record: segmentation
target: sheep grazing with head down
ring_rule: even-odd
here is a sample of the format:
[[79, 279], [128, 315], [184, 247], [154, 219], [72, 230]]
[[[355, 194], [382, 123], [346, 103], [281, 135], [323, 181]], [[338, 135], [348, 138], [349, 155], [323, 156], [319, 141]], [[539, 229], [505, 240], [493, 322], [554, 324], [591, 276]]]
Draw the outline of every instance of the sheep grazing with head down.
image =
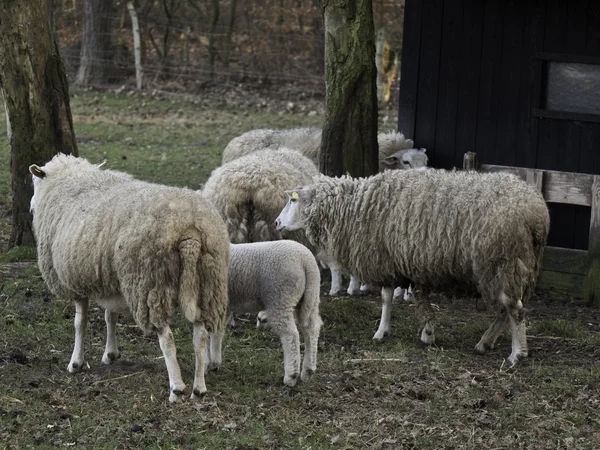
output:
[[[321, 146], [322, 130], [315, 128], [298, 128], [285, 130], [257, 129], [245, 133], [231, 140], [223, 152], [222, 163], [224, 164], [254, 152], [265, 150], [277, 150], [283, 148], [295, 149], [318, 165]], [[401, 132], [389, 132], [378, 134], [379, 154], [379, 170], [419, 168], [427, 166], [427, 157], [424, 149], [413, 149], [413, 141], [405, 138]]]
[[476, 352], [484, 352], [493, 346], [508, 322], [512, 335], [512, 351], [507, 361], [511, 366], [528, 354], [522, 306], [533, 291], [549, 229], [549, 213], [541, 193], [515, 176], [504, 173], [482, 174], [471, 172], [448, 172], [440, 170], [421, 171], [389, 171], [364, 179], [319, 177], [313, 184], [288, 191], [289, 201], [275, 222], [278, 229], [305, 229], [308, 239], [316, 246], [327, 249], [332, 256], [360, 279], [370, 284], [382, 286], [383, 307], [380, 327], [373, 338], [381, 339], [389, 333], [393, 286], [406, 286], [409, 281], [415, 282], [413, 292], [418, 306], [424, 310], [421, 341], [427, 344], [434, 342], [433, 315], [425, 294], [431, 289], [441, 289], [459, 283], [476, 290], [499, 311], [497, 317], [476, 346]]
[[107, 341], [102, 363], [109, 364], [120, 355], [114, 333], [119, 312], [131, 312], [137, 325], [145, 332], [157, 332], [169, 376], [171, 402], [176, 402], [185, 389], [176, 357], [176, 350], [170, 325], [173, 309], [179, 304], [184, 315], [193, 325], [193, 339], [196, 361], [192, 398], [197, 398], [206, 392], [204, 377], [204, 361], [208, 332], [218, 332], [223, 328], [228, 304], [227, 287], [229, 244], [225, 227], [215, 208], [191, 190], [157, 185], [136, 180], [122, 172], [103, 170], [82, 158], [59, 154], [41, 168], [35, 165], [30, 167], [34, 182], [34, 193], [31, 203], [40, 271], [52, 294], [75, 301], [75, 344], [68, 371], [75, 372], [84, 366], [83, 344], [90, 298], [106, 309]]
[[[322, 323], [319, 313], [320, 272], [316, 261], [310, 250], [295, 241], [282, 240], [276, 241], [245, 244], [232, 244], [230, 250], [229, 291], [229, 311], [234, 314], [249, 313], [259, 313], [260, 325], [268, 325], [280, 338], [282, 344], [284, 357], [284, 384], [294, 387], [300, 375], [301, 381], [308, 381], [316, 370], [317, 362], [317, 348], [319, 333]], [[209, 356], [211, 365], [220, 365], [223, 333], [219, 332], [211, 335]], [[297, 318], [305, 343], [305, 353], [300, 373], [300, 345], [298, 329], [295, 322]]]
[[258, 242], [281, 239], [281, 233], [275, 230], [275, 219], [287, 201], [286, 189], [290, 189], [299, 184], [309, 183], [318, 172], [314, 163], [296, 151], [288, 149], [282, 149], [270, 152], [256, 152], [232, 161], [213, 170], [202, 191], [202, 195], [213, 203], [225, 221], [231, 243], [243, 243]]

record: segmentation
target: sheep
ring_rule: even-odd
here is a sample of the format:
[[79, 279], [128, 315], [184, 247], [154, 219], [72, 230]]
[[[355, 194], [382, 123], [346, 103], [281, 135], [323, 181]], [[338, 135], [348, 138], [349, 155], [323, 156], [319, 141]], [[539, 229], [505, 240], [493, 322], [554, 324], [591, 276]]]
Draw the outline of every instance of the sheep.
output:
[[83, 340], [87, 323], [89, 299], [93, 300], [106, 309], [107, 341], [102, 363], [110, 364], [120, 356], [115, 337], [115, 327], [119, 313], [130, 311], [136, 323], [145, 333], [156, 332], [164, 356], [170, 383], [169, 402], [177, 402], [185, 389], [177, 360], [170, 320], [175, 306], [179, 304], [186, 319], [193, 323], [193, 341], [196, 360], [195, 375], [191, 398], [196, 400], [206, 392], [204, 377], [205, 349], [209, 332], [219, 332], [223, 327], [226, 316], [229, 245], [225, 226], [214, 207], [191, 190], [157, 185], [137, 180], [122, 172], [102, 170], [85, 159], [59, 154], [41, 168], [34, 164], [29, 169], [33, 177], [34, 193], [31, 203], [34, 232], [36, 236], [39, 268], [48, 287], [53, 294], [75, 302], [75, 345], [67, 370], [73, 374], [84, 366]]
[[373, 339], [382, 340], [389, 332], [393, 287], [413, 282], [413, 294], [422, 313], [421, 341], [426, 344], [434, 343], [433, 313], [426, 299], [429, 290], [447, 287], [457, 283], [476, 289], [498, 312], [496, 319], [474, 348], [480, 354], [492, 347], [508, 322], [512, 335], [512, 351], [507, 360], [510, 367], [528, 354], [525, 330], [523, 304], [533, 291], [549, 229], [549, 213], [541, 193], [515, 176], [505, 173], [449, 172], [431, 169], [426, 171], [387, 171], [368, 178], [354, 179], [349, 177], [331, 178], [323, 176], [310, 185], [288, 191], [289, 201], [276, 221], [276, 229], [304, 230], [313, 245], [329, 249], [331, 256], [364, 281], [382, 287], [383, 302], [381, 323]]
[[[258, 318], [261, 326], [268, 326], [280, 337], [284, 355], [284, 383], [289, 386], [295, 386], [299, 375], [302, 381], [307, 382], [315, 372], [317, 363], [317, 348], [319, 333], [322, 323], [319, 313], [320, 272], [316, 260], [308, 248], [294, 241], [281, 240], [277, 241], [243, 244], [231, 244], [230, 251], [229, 288], [229, 312], [235, 314], [259, 312]], [[221, 362], [221, 351], [223, 332], [211, 333], [209, 357], [212, 366], [219, 366]], [[296, 316], [305, 341], [305, 353], [300, 374], [300, 346], [298, 330], [295, 323]]]
[[[321, 147], [321, 138], [322, 130], [315, 128], [298, 128], [296, 129], [282, 130], [260, 129], [249, 131], [231, 140], [223, 152], [222, 163], [224, 164], [254, 152], [264, 150], [277, 150], [281, 148], [288, 148], [296, 150], [317, 164]], [[424, 149], [413, 149], [414, 141], [405, 138], [401, 132], [390, 132], [378, 134], [379, 154], [379, 172], [389, 168], [419, 168], [427, 165], [427, 159]]]
[[309, 183], [318, 172], [313, 162], [296, 151], [285, 148], [270, 152], [256, 152], [231, 161], [213, 170], [202, 191], [202, 195], [213, 203], [224, 219], [227, 226], [229, 237], [232, 243], [248, 243], [282, 239], [281, 233], [275, 230], [274, 221], [286, 202], [287, 196], [284, 191], [297, 185]]

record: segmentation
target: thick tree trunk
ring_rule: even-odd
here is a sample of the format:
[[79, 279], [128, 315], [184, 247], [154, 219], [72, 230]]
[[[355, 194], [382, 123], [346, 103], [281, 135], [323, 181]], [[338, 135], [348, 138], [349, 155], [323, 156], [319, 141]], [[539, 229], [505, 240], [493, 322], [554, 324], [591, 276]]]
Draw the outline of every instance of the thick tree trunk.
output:
[[12, 212], [13, 222], [9, 246], [33, 244], [33, 238], [29, 205], [33, 190], [28, 167], [33, 164], [43, 165], [58, 152], [77, 154], [77, 146], [73, 130], [65, 68], [52, 38], [45, 0], [16, 1], [0, 1], [0, 35], [4, 37], [0, 49], [0, 87], [5, 103], [10, 154], [11, 188], [13, 199]]
[[111, 41], [110, 37], [111, 31], [111, 23], [110, 16], [112, 0], [84, 0], [83, 29], [80, 56], [80, 64], [76, 75], [75, 84], [78, 86], [83, 86], [102, 85], [107, 83], [110, 66], [111, 53]]
[[373, 13], [371, 0], [322, 0], [325, 36], [325, 59], [326, 107], [319, 167], [322, 172], [331, 176], [338, 176], [347, 173], [355, 177], [372, 175], [378, 171], [376, 72]]

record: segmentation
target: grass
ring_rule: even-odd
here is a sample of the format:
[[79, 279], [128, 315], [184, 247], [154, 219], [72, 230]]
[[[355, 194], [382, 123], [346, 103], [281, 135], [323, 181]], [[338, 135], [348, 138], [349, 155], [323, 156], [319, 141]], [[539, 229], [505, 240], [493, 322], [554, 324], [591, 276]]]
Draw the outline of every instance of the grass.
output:
[[[423, 348], [418, 345], [418, 319], [411, 304], [394, 304], [391, 337], [381, 344], [371, 341], [380, 316], [380, 301], [376, 296], [322, 298], [321, 309], [324, 322], [319, 345], [318, 369], [312, 381], [290, 389], [283, 385], [283, 356], [277, 336], [255, 328], [255, 316], [242, 316], [226, 334], [223, 367], [207, 376], [208, 393], [200, 403], [186, 401], [174, 406], [168, 404], [168, 378], [156, 337], [143, 335], [128, 317], [119, 318], [118, 335], [122, 357], [112, 367], [100, 365], [106, 335], [102, 309], [92, 306], [85, 344], [88, 367], [74, 376], [65, 371], [73, 345], [73, 306], [47, 292], [29, 249], [18, 249], [0, 255], [0, 448], [241, 449], [379, 449], [498, 448], [503, 449], [600, 448], [600, 312], [572, 300], [537, 298], [528, 303], [530, 356], [511, 372], [497, 370], [510, 351], [510, 337], [502, 336], [495, 351], [476, 357], [471, 350], [493, 318], [490, 312], [477, 309], [473, 298], [433, 298], [440, 308], [435, 347]], [[198, 188], [220, 160], [220, 153], [230, 138], [255, 127], [319, 126], [323, 116], [306, 114], [319, 107], [309, 103], [304, 113], [291, 113], [277, 103], [264, 107], [262, 101], [240, 99], [238, 104], [225, 99], [173, 100], [148, 96], [87, 93], [74, 96], [72, 103], [75, 127], [82, 156], [147, 180]], [[193, 374], [191, 326], [177, 314], [173, 326], [184, 381], [191, 385]], [[0, 170], [0, 210], [6, 213], [8, 197], [8, 165], [2, 163]], [[6, 138], [0, 136], [0, 161], [7, 161]], [[0, 221], [6, 229], [7, 215]]]

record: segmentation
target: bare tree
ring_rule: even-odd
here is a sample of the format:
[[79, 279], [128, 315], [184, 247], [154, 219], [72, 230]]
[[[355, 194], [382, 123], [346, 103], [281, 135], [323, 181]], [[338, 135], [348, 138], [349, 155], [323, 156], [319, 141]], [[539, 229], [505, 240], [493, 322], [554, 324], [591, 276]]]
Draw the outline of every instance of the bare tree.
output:
[[107, 84], [112, 51], [111, 44], [111, 20], [112, 0], [84, 0], [83, 27], [83, 33], [81, 42], [80, 63], [75, 80], [75, 84], [79, 86], [86, 86]]
[[29, 209], [32, 192], [31, 178], [28, 169], [31, 164], [44, 164], [58, 152], [77, 154], [77, 148], [69, 103], [68, 84], [63, 63], [52, 37], [46, 1], [42, 0], [0, 1], [0, 35], [3, 39], [0, 48], [0, 87], [5, 103], [10, 154], [11, 189], [13, 199], [12, 210], [13, 222], [9, 246], [26, 245], [34, 243]]
[[319, 162], [320, 170], [327, 175], [336, 176], [349, 173], [353, 176], [367, 176], [376, 173], [378, 169], [376, 73], [373, 12], [371, 0], [322, 0], [321, 4], [324, 20], [325, 42], [325, 65], [326, 107], [322, 141], [322, 149]]

